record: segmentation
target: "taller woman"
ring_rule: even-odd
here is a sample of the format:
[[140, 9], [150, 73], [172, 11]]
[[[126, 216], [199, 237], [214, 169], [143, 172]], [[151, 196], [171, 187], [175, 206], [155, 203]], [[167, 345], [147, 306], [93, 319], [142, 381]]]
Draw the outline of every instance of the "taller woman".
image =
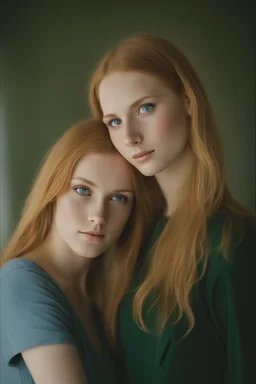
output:
[[99, 64], [92, 79], [90, 94], [91, 106], [95, 116], [101, 118], [107, 127], [112, 141], [124, 158], [146, 176], [155, 176], [166, 199], [166, 208], [144, 250], [139, 257], [135, 268], [126, 271], [127, 280], [123, 290], [117, 293], [116, 303], [119, 313], [115, 322], [106, 314], [106, 322], [113, 340], [120, 342], [128, 383], [137, 384], [147, 383], [161, 384], [165, 383], [186, 384], [192, 382], [199, 384], [219, 384], [224, 383], [241, 384], [256, 382], [255, 346], [256, 340], [255, 326], [256, 322], [255, 300], [256, 240], [255, 219], [232, 196], [225, 181], [222, 150], [212, 111], [204, 89], [190, 62], [178, 48], [164, 38], [142, 35], [125, 40], [108, 52]]

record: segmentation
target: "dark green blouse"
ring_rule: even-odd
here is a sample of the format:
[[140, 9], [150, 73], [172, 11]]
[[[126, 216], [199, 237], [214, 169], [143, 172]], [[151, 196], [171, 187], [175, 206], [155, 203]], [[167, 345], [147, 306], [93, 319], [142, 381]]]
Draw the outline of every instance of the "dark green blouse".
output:
[[[228, 262], [217, 248], [220, 243], [223, 220], [219, 217], [209, 221], [209, 233], [211, 240], [211, 250], [207, 270], [202, 280], [197, 285], [194, 290], [192, 306], [195, 318], [195, 325], [192, 331], [186, 337], [182, 339], [187, 330], [188, 322], [184, 319], [174, 325], [167, 325], [160, 337], [156, 333], [156, 309], [148, 311], [152, 301], [148, 300], [145, 306], [146, 324], [151, 330], [149, 334], [139, 329], [132, 317], [132, 304], [134, 296], [134, 290], [125, 295], [120, 307], [119, 318], [119, 334], [125, 369], [123, 370], [129, 384], [186, 384], [190, 383], [203, 384], [251, 384], [256, 383], [256, 268], [256, 232], [254, 226], [248, 225], [243, 240], [237, 248], [232, 243]], [[148, 252], [145, 250], [140, 259], [141, 265], [137, 270], [133, 285], [137, 287], [145, 275], [145, 266]], [[167, 221], [166, 217], [162, 218], [157, 225], [146, 250], [151, 247], [161, 233]]]

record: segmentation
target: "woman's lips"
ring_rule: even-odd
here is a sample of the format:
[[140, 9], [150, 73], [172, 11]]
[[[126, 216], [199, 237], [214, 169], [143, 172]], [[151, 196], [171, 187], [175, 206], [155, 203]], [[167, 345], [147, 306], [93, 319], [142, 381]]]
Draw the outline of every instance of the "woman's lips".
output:
[[155, 151], [153, 150], [151, 151], [143, 151], [133, 155], [132, 158], [136, 160], [143, 159], [147, 157], [152, 153]]

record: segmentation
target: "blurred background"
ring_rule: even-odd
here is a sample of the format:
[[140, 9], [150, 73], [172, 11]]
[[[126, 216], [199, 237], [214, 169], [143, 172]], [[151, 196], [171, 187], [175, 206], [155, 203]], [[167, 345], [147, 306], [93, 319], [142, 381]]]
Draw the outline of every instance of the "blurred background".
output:
[[1, 49], [0, 150], [1, 178], [0, 189], [1, 245], [4, 244], [17, 223], [25, 199], [41, 161], [47, 150], [66, 129], [79, 120], [90, 116], [87, 98], [88, 81], [97, 63], [108, 48], [123, 38], [142, 32], [157, 34], [168, 38], [180, 47], [189, 58], [202, 79], [214, 110], [221, 134], [225, 153], [227, 180], [233, 194], [251, 210], [255, 212], [255, 25], [255, 15], [252, 1], [190, 1], [180, 0], [175, 2], [161, 0], [149, 2], [109, 1], [52, 1], [30, 2], [26, 1], [11, 1], [1, 5]]

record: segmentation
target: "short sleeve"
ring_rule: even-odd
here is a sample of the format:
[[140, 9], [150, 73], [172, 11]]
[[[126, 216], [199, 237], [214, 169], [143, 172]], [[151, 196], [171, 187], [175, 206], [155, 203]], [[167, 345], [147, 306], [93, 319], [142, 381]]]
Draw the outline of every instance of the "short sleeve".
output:
[[256, 355], [255, 351], [256, 339], [256, 234], [255, 230], [249, 229], [240, 245], [233, 250], [229, 261], [227, 261], [214, 288], [212, 295], [212, 305], [213, 317], [222, 336], [225, 341], [227, 354], [228, 374], [228, 382], [235, 384], [256, 382]]
[[5, 345], [3, 347], [6, 363], [10, 365], [16, 365], [17, 359], [22, 351], [30, 349], [41, 345], [58, 344], [69, 344], [76, 345], [72, 332], [71, 318], [67, 307], [65, 303], [65, 298], [62, 292], [52, 281], [42, 274], [33, 269], [17, 267], [5, 275], [1, 280], [1, 311], [0, 315], [1, 325], [1, 331], [4, 335]]

